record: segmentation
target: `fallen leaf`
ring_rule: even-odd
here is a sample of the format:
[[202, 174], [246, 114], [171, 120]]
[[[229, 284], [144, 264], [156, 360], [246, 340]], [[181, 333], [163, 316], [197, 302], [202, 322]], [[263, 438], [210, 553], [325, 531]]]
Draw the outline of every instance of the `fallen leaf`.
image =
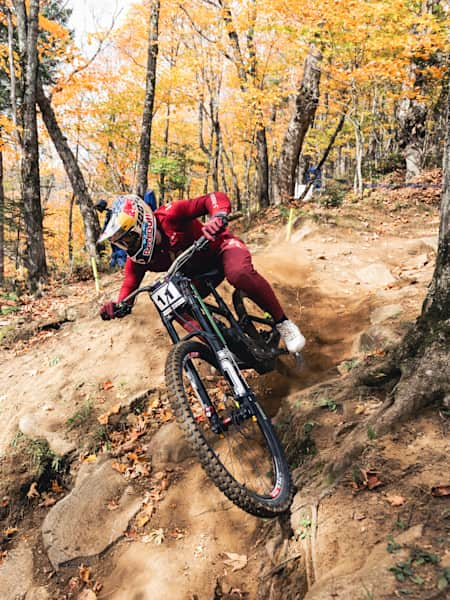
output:
[[117, 461], [114, 461], [112, 464], [112, 468], [122, 474], [126, 471], [127, 467], [126, 465]]
[[18, 530], [18, 528], [14, 527], [10, 527], [6, 529], [5, 528], [4, 533], [5, 537], [12, 537]]
[[406, 501], [404, 497], [397, 495], [387, 495], [386, 498], [390, 505], [395, 507], [402, 506], [405, 502]]
[[149, 412], [150, 410], [159, 408], [161, 405], [161, 400], [158, 398], [157, 398], [148, 403], [148, 408]]
[[114, 385], [110, 380], [103, 382], [102, 387], [105, 391], [109, 390], [114, 387]]
[[97, 419], [97, 420], [100, 424], [105, 425], [108, 423], [109, 415], [109, 413], [104, 413], [106, 414], [100, 415]]
[[80, 565], [79, 570], [79, 574], [80, 578], [83, 582], [87, 583], [90, 581], [91, 575], [91, 568], [89, 567], [85, 567], [84, 565]]
[[27, 498], [31, 499], [32, 498], [36, 497], [40, 497], [40, 494], [38, 490], [37, 489], [37, 482], [33, 482], [30, 487], [27, 493]]
[[132, 468], [128, 469], [127, 475], [132, 479], [142, 476], [147, 478], [150, 474], [149, 470], [146, 465], [143, 464], [138, 462], [139, 463], [135, 463], [135, 464]]
[[43, 491], [42, 496], [43, 501], [39, 503], [40, 508], [41, 507], [49, 507], [54, 505], [57, 501], [57, 499], [51, 496], [45, 492], [44, 493]]
[[431, 494], [436, 497], [440, 497], [449, 496], [450, 494], [450, 485], [442, 485], [440, 486], [433, 486], [431, 489]]
[[168, 534], [173, 538], [176, 539], [180, 539], [184, 538], [185, 534], [186, 534], [185, 530], [179, 529], [180, 528], [176, 528]]
[[96, 581], [92, 589], [93, 589], [94, 592], [98, 592], [102, 590], [103, 584], [101, 582], [97, 581]]
[[242, 569], [246, 567], [248, 560], [246, 555], [240, 555], [235, 553], [231, 553], [225, 552], [225, 554], [228, 558], [223, 561], [226, 565], [231, 567], [233, 572]]
[[161, 422], [166, 422], [171, 420], [172, 418], [173, 420], [173, 413], [168, 409], [162, 409], [159, 413], [158, 417]]
[[83, 460], [84, 463], [91, 463], [95, 462], [97, 458], [95, 454], [90, 454], [84, 459]]
[[136, 526], [140, 528], [141, 528], [150, 520], [150, 516], [146, 513], [145, 512], [141, 512], [137, 515], [136, 520]]
[[51, 487], [53, 492], [56, 493], [60, 493], [64, 491], [64, 490], [60, 485], [57, 480], [52, 480], [51, 483]]
[[152, 542], [156, 544], [157, 545], [161, 545], [165, 539], [164, 534], [164, 529], [160, 528], [152, 531], [149, 534], [142, 537], [142, 541], [145, 543], [149, 543]]
[[383, 483], [377, 476], [376, 473], [368, 471], [366, 474], [367, 478], [366, 483], [368, 489], [371, 490], [384, 484]]
[[75, 592], [80, 586], [80, 582], [81, 583], [78, 577], [71, 577], [68, 583], [68, 587], [71, 592]]
[[364, 513], [360, 512], [355, 512], [353, 516], [354, 519], [360, 521], [360, 520], [364, 520], [366, 517], [366, 515]]
[[121, 403], [115, 403], [111, 408], [109, 412], [109, 414], [118, 414], [120, 411], [121, 407]]

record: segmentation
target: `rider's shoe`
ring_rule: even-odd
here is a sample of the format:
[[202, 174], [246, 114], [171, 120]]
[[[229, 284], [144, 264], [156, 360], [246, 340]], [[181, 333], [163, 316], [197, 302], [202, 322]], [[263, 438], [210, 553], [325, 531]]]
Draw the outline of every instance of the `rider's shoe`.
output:
[[278, 331], [287, 348], [288, 352], [293, 353], [297, 353], [301, 351], [305, 345], [305, 339], [296, 324], [290, 320], [286, 319], [276, 325]]

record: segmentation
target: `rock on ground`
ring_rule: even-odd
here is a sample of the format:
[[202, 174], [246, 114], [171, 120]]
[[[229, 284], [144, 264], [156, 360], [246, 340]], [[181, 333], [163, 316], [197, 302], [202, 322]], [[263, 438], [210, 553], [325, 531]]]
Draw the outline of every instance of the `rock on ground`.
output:
[[[140, 508], [141, 501], [135, 494], [122, 475], [112, 469], [112, 460], [104, 459], [94, 463], [82, 465], [72, 492], [52, 508], [44, 521], [42, 528], [44, 545], [50, 561], [55, 569], [73, 559], [94, 556], [102, 552], [120, 537], [126, 529], [130, 520]], [[112, 500], [118, 501], [119, 507], [113, 511], [108, 510], [107, 505]]]
[[33, 586], [33, 554], [32, 550], [26, 541], [21, 541], [19, 545], [8, 553], [4, 563], [0, 567], [0, 598], [3, 600], [16, 600], [20, 599], [29, 600], [49, 600], [49, 595], [45, 588]]

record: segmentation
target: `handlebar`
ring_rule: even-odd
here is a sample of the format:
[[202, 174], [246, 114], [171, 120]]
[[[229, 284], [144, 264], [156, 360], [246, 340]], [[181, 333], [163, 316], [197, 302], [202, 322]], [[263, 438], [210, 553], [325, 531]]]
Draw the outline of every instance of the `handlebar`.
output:
[[[167, 271], [161, 275], [159, 275], [151, 284], [139, 288], [122, 300], [121, 303], [129, 303], [129, 301], [134, 299], [137, 295], [143, 292], [150, 292], [156, 282], [161, 280], [163, 278], [170, 278], [175, 273], [180, 270], [181, 267], [188, 262], [193, 255], [204, 248], [209, 244], [209, 240], [202, 236], [190, 246], [177, 257]], [[226, 216], [227, 223], [237, 220], [243, 217], [243, 212], [237, 211]]]

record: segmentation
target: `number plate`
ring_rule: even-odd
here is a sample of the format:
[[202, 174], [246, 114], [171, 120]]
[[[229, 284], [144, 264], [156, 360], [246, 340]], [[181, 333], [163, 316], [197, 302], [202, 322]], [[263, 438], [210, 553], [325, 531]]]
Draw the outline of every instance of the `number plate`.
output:
[[155, 291], [151, 295], [152, 299], [159, 311], [166, 316], [171, 313], [174, 309], [183, 304], [185, 300], [182, 294], [172, 281], [167, 283], [163, 284]]

